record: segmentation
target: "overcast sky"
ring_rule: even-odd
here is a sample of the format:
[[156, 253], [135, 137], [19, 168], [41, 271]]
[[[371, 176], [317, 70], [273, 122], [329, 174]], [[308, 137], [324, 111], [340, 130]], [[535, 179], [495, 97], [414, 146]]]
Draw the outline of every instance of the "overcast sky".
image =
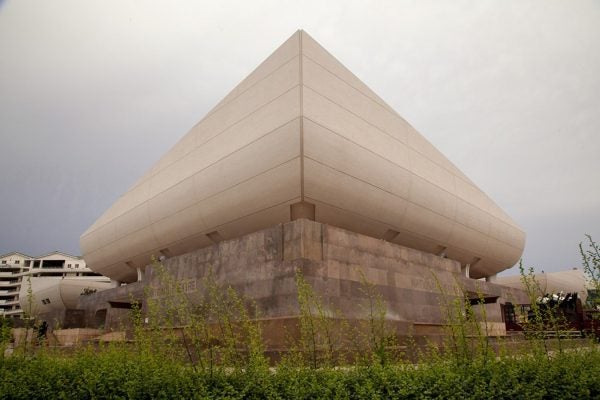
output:
[[403, 116], [521, 225], [528, 235], [523, 263], [538, 270], [555, 271], [581, 265], [577, 245], [588, 232], [600, 240], [600, 1], [323, 1], [119, 1], [0, 0], [0, 254], [15, 250], [36, 256], [56, 249], [79, 255], [79, 236], [214, 105], [296, 30], [302, 27]]

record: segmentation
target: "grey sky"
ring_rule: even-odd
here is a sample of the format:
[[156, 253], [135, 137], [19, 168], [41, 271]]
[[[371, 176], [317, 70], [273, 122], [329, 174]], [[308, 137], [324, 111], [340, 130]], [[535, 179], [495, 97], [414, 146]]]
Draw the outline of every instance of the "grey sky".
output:
[[35, 255], [55, 250], [79, 254], [78, 236], [218, 101], [299, 27], [308, 32], [403, 116], [475, 182], [523, 227], [527, 234], [524, 264], [549, 271], [580, 265], [577, 245], [588, 232], [600, 239], [600, 4], [596, 1], [317, 1], [247, 1], [231, 2], [169, 1], [0, 1], [0, 253], [16, 250]]

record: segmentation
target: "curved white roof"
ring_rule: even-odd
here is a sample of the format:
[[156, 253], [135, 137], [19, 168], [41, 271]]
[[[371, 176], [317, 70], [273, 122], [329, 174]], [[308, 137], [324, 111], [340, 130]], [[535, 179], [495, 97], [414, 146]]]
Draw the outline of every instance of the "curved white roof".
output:
[[299, 30], [237, 86], [83, 234], [80, 243], [87, 265], [95, 271], [121, 281], [136, 280], [135, 268], [149, 264], [152, 255], [175, 255], [213, 244], [215, 238], [227, 239], [290, 220], [290, 205], [299, 202], [315, 204], [315, 220], [433, 253], [445, 253], [447, 257], [471, 264], [471, 275], [476, 278], [493, 274], [513, 265], [523, 253], [525, 235], [510, 217], [400, 116], [306, 33]]

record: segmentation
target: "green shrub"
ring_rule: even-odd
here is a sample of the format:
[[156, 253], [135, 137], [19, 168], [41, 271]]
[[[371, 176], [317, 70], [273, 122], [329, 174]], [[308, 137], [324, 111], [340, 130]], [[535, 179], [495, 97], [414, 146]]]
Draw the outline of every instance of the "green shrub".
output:
[[208, 370], [194, 370], [189, 363], [152, 358], [122, 346], [111, 346], [104, 348], [87, 348], [68, 356], [50, 352], [38, 352], [33, 358], [20, 355], [5, 358], [0, 363], [0, 399], [119, 399], [218, 398], [259, 398], [276, 399], [287, 398], [310, 399], [377, 399], [400, 398], [419, 399], [511, 399], [517, 398], [536, 399], [591, 399], [600, 397], [600, 352], [595, 348], [559, 353], [550, 358], [535, 354], [475, 361], [469, 364], [456, 364], [450, 359], [416, 365], [392, 363], [341, 368], [323, 367], [319, 369], [282, 365], [271, 370], [237, 371], [215, 370], [211, 375]]
[[[543, 343], [543, 351], [502, 352], [498, 357], [492, 351], [480, 323], [486, 323], [486, 312], [476, 314], [473, 300], [466, 297], [460, 287], [456, 293], [446, 293], [441, 289], [443, 311], [448, 317], [448, 340], [444, 353], [433, 348], [415, 364], [406, 363], [395, 352], [396, 343], [386, 322], [384, 302], [366, 280], [364, 296], [369, 317], [365, 322], [362, 333], [348, 329], [355, 339], [343, 337], [331, 321], [335, 316], [321, 304], [321, 300], [299, 273], [296, 277], [301, 315], [296, 350], [273, 367], [269, 368], [255, 308], [229, 287], [219, 287], [209, 275], [204, 283], [204, 298], [192, 303], [177, 282], [163, 270], [161, 278], [169, 296], [162, 302], [147, 297], [145, 307], [133, 307], [134, 343], [99, 344], [78, 349], [73, 353], [41, 347], [15, 353], [9, 357], [0, 357], [0, 399], [306, 399], [600, 399], [600, 350], [594, 344], [567, 350], [559, 343], [558, 351], [551, 351], [546, 340], [535, 337], [529, 344]], [[355, 364], [344, 364], [333, 355], [352, 343], [355, 347]], [[534, 286], [534, 281], [523, 273], [525, 283]], [[532, 332], [548, 328], [532, 326]], [[475, 340], [468, 339], [475, 332]]]

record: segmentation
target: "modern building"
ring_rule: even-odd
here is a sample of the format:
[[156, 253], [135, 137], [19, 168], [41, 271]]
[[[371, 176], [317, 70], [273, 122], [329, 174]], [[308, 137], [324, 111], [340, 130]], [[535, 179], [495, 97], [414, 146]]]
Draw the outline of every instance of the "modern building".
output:
[[20, 318], [26, 313], [33, 316], [42, 317], [49, 313], [58, 315], [67, 309], [76, 307], [78, 297], [83, 292], [91, 292], [111, 287], [110, 280], [89, 269], [82, 257], [56, 251], [42, 256], [30, 256], [22, 253], [14, 252], [0, 256], [0, 315], [5, 317]]
[[219, 281], [234, 286], [263, 307], [264, 317], [279, 321], [298, 316], [293, 272], [301, 269], [316, 290], [338, 308], [360, 318], [356, 310], [361, 272], [382, 291], [389, 308], [388, 318], [403, 323], [421, 325], [440, 324], [437, 278], [445, 288], [458, 283], [473, 296], [481, 290], [496, 324], [502, 324], [501, 303], [518, 292], [493, 284], [497, 273], [513, 266], [522, 254], [526, 237], [521, 228], [465, 175], [395, 111], [304, 31], [296, 32], [224, 98], [170, 150], [81, 235], [82, 254], [90, 268], [117, 281], [131, 284], [95, 296], [101, 305], [93, 305], [93, 297], [84, 301], [91, 312], [110, 314], [111, 304], [126, 302], [128, 292], [142, 293], [141, 287], [153, 288], [161, 284], [149, 266], [153, 258], [165, 259], [164, 265], [195, 293], [208, 270], [215, 270]]
[[0, 256], [0, 315], [8, 317], [20, 317], [22, 313], [19, 302], [19, 295], [23, 278], [31, 267], [33, 257], [17, 252], [13, 252]]

